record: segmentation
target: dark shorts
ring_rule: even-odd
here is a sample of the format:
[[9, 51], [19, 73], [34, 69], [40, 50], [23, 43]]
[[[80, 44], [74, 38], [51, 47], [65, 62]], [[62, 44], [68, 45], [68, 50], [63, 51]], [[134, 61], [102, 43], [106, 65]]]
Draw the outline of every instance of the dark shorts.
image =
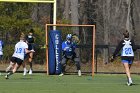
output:
[[27, 59], [28, 58], [28, 54], [25, 54], [24, 57], [24, 59]]
[[0, 55], [0, 60], [2, 60], [3, 55]]
[[24, 60], [30, 58], [31, 58], [30, 55], [30, 53], [28, 53], [24, 55]]
[[34, 50], [34, 44], [33, 43], [29, 43], [28, 46], [28, 50]]
[[23, 61], [23, 60], [20, 59], [15, 57], [12, 57], [11, 60], [13, 63], [18, 63], [16, 64], [21, 65]]

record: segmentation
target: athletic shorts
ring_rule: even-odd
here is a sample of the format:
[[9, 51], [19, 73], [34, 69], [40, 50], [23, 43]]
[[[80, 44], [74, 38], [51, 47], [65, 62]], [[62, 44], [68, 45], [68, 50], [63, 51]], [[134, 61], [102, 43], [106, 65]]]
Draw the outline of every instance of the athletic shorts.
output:
[[34, 44], [30, 43], [29, 45], [28, 43], [28, 50], [34, 50]]
[[18, 63], [16, 64], [21, 65], [23, 61], [24, 60], [19, 59], [21, 58], [12, 57], [11, 60], [13, 63]]
[[28, 54], [25, 54], [24, 57], [24, 59], [28, 58]]
[[2, 60], [3, 55], [0, 55], [0, 60]]
[[125, 63], [132, 64], [132, 60], [122, 60], [122, 63]]

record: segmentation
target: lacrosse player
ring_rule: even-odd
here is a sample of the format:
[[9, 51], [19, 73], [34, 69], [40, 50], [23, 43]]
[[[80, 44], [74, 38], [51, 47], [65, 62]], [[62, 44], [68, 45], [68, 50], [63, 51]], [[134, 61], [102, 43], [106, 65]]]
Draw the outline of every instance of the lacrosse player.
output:
[[[27, 54], [26, 57], [28, 55], [29, 58], [28, 59], [30, 68], [29, 71], [30, 76], [33, 72], [32, 63], [34, 52], [35, 52], [34, 49], [34, 44], [35, 38], [33, 34], [34, 30], [32, 29], [31, 29], [27, 37], [26, 36], [26, 41], [28, 45], [28, 50], [29, 50], [34, 51]], [[27, 75], [26, 74], [28, 70], [26, 68], [25, 63], [24, 65], [23, 68], [24, 66], [24, 71], [23, 75]]]
[[[22, 35], [20, 38], [20, 41], [15, 45], [15, 49], [11, 59], [10, 62], [10, 64], [6, 69], [7, 74], [6, 74], [5, 78], [8, 79], [9, 79], [9, 76], [13, 74], [18, 70], [24, 59], [24, 57], [25, 53], [29, 53], [33, 51], [28, 50], [28, 46], [26, 42], [25, 43], [25, 39]], [[10, 71], [11, 70], [13, 71]]]
[[112, 62], [116, 56], [119, 52], [121, 49], [121, 55], [122, 63], [124, 66], [126, 72], [127, 80], [127, 85], [130, 86], [131, 86], [133, 82], [132, 81], [130, 71], [130, 69], [134, 59], [134, 51], [136, 48], [133, 40], [129, 39], [129, 31], [128, 33], [127, 29], [125, 33], [123, 33], [124, 38], [118, 45], [116, 49], [113, 54], [112, 59], [111, 57]]
[[66, 41], [62, 42], [62, 50], [63, 54], [61, 63], [62, 67], [62, 73], [58, 76], [63, 76], [64, 74], [66, 65], [68, 60], [72, 60], [75, 64], [77, 68], [78, 74], [78, 76], [81, 76], [80, 63], [79, 64], [80, 60], [78, 56], [77, 58], [75, 51], [76, 46], [76, 42], [75, 44], [72, 39], [73, 39], [72, 36], [72, 34], [68, 34], [66, 37]]

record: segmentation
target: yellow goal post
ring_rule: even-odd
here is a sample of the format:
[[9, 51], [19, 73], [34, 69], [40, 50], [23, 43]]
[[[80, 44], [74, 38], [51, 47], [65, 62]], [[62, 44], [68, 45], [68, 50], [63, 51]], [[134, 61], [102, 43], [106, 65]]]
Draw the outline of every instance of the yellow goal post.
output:
[[[57, 19], [56, 15], [57, 11], [56, 12], [57, 8], [56, 10], [57, 6], [57, 0], [0, 0], [0, 2], [17, 2], [30, 3], [53, 3], [53, 24], [56, 24], [56, 17]], [[53, 29], [55, 29], [54, 27]]]
[[49, 67], [48, 63], [49, 65], [48, 58], [48, 53], [49, 55], [48, 50], [48, 37], [49, 27], [54, 27], [55, 26], [57, 30], [57, 27], [92, 27], [93, 34], [92, 35], [92, 78], [94, 75], [94, 58], [95, 44], [95, 25], [81, 25], [71, 24], [73, 25], [69, 24], [46, 24], [46, 28], [45, 26], [46, 32], [46, 65], [47, 75], [49, 75]]

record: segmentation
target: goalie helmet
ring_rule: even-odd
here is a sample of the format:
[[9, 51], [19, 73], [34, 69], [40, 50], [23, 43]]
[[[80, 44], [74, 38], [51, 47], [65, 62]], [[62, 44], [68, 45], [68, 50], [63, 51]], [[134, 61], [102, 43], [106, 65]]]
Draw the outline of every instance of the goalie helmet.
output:
[[66, 37], [67, 40], [71, 40], [72, 38], [72, 34], [68, 34]]

